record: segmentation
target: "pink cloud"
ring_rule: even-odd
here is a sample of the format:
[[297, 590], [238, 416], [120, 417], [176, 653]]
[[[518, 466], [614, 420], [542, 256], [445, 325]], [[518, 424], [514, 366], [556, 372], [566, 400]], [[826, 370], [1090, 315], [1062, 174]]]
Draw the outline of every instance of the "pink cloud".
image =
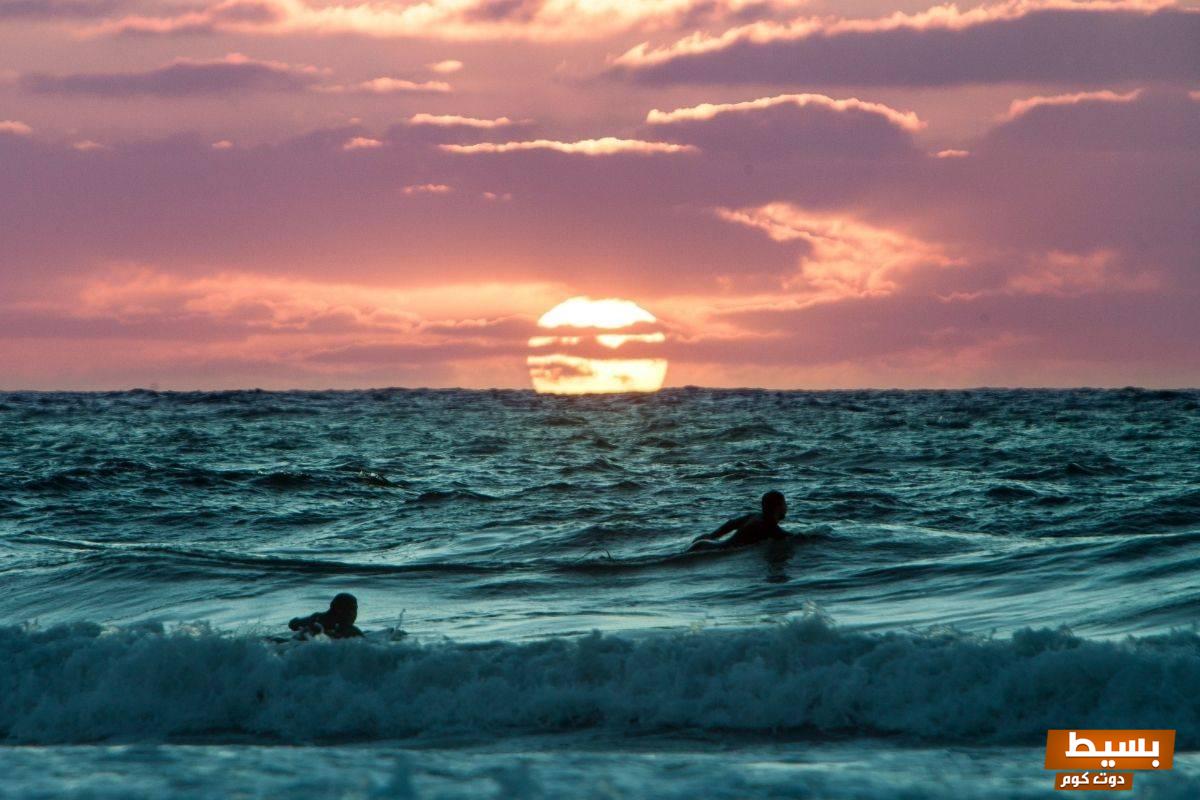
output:
[[437, 115], [426, 113], [419, 113], [409, 117], [409, 125], [426, 125], [440, 127], [463, 127], [483, 129], [492, 129], [502, 127], [511, 126], [514, 122], [507, 117], [500, 117], [492, 119], [477, 118], [457, 115]]
[[234, 52], [221, 59], [209, 60], [178, 59], [165, 66], [143, 72], [50, 74], [34, 73], [22, 75], [19, 80], [21, 87], [27, 91], [39, 94], [97, 95], [114, 97], [143, 95], [168, 96], [189, 96], [247, 91], [298, 92], [314, 86], [321, 78], [322, 71], [310, 66], [297, 66], [275, 61], [259, 61]]
[[566, 142], [543, 139], [500, 143], [487, 142], [468, 145], [444, 144], [438, 146], [445, 152], [463, 154], [498, 153], [544, 150], [589, 156], [604, 156], [620, 154], [633, 154], [637, 155], [695, 153], [699, 151], [695, 146], [660, 142], [603, 137], [603, 138]]
[[817, 213], [788, 204], [776, 203], [757, 208], [737, 210], [718, 209], [720, 219], [760, 230], [777, 243], [800, 242], [807, 250], [801, 255], [799, 274], [783, 283], [782, 289], [796, 293], [788, 302], [794, 305], [885, 295], [896, 292], [905, 275], [915, 270], [953, 266], [962, 262], [947, 255], [942, 247], [900, 232], [870, 224], [846, 215]]
[[1184, 92], [1138, 89], [1123, 93], [1108, 91], [1086, 92], [1049, 96], [1039, 96], [1013, 102], [1008, 113], [985, 139], [992, 146], [1033, 146], [1058, 150], [1067, 149], [1130, 150], [1195, 149], [1200, 146], [1200, 116]]
[[[691, 0], [563, 0], [559, 2], [494, 2], [490, 0], [429, 0], [416, 4], [386, 4], [357, 2], [341, 5], [327, 5], [295, 0], [221, 0], [206, 6], [154, 16], [134, 14], [106, 21], [92, 28], [92, 33], [158, 35], [217, 33], [247, 35], [318, 34], [354, 34], [374, 37], [419, 38], [460, 41], [496, 40], [573, 41], [596, 39], [634, 30], [662, 30], [688, 26], [699, 14], [710, 21], [778, 15], [780, 11], [802, 5], [801, 0], [710, 0], [699, 5]], [[455, 61], [449, 60], [435, 63], [450, 72]]]
[[670, 45], [654, 47], [644, 42], [613, 60], [612, 73], [654, 83], [786, 83], [821, 81], [837, 85], [939, 86], [973, 83], [1053, 81], [1191, 80], [1200, 75], [1200, 64], [1194, 55], [1194, 43], [1200, 34], [1200, 13], [1161, 2], [1069, 2], [1065, 0], [1013, 1], [961, 11], [954, 5], [938, 6], [916, 14], [898, 12], [876, 19], [804, 18], [785, 23], [767, 21], [736, 27], [716, 36], [697, 32]]
[[384, 142], [377, 139], [361, 136], [357, 136], [349, 139], [342, 145], [342, 149], [346, 151], [363, 150], [376, 149], [384, 146]]
[[1075, 105], [1081, 103], [1100, 102], [1127, 103], [1136, 100], [1141, 94], [1143, 90], [1138, 89], [1124, 93], [1118, 93], [1108, 90], [1081, 92], [1048, 96], [1036, 96], [1024, 99], [1012, 101], [1007, 113], [1002, 119], [1006, 121], [1010, 121], [1036, 108], [1050, 106]]
[[427, 67], [432, 71], [441, 74], [453, 74], [463, 69], [463, 62], [456, 60], [450, 59], [428, 64]]
[[423, 194], [446, 194], [452, 192], [452, 187], [448, 185], [444, 184], [426, 183], [428, 184], [410, 185], [403, 187], [403, 193], [408, 195]]
[[708, 121], [725, 114], [736, 114], [761, 111], [780, 106], [792, 106], [803, 109], [812, 105], [838, 112], [859, 112], [879, 115], [895, 126], [910, 131], [918, 131], [926, 126], [913, 112], [901, 112], [881, 103], [867, 102], [854, 98], [838, 100], [821, 94], [788, 94], [735, 103], [705, 103], [697, 106], [681, 108], [666, 112], [655, 109], [647, 113], [646, 122], [652, 125], [661, 125], [684, 121]]
[[[529, 310], [543, 308], [561, 294], [561, 288], [537, 284], [450, 285], [417, 291], [222, 272], [190, 280], [148, 268], [113, 269], [63, 286], [43, 301], [0, 305], [0, 333], [12, 346], [0, 353], [0, 365], [9, 380], [32, 376], [30, 363], [54, 364], [57, 385], [101, 387], [162, 381], [173, 389], [253, 384], [280, 387], [357, 385], [369, 375], [379, 385], [510, 385], [522, 376], [527, 338], [536, 330], [532, 315], [458, 316], [468, 304], [476, 312], [490, 313], [489, 308], [521, 309], [512, 292], [527, 300]], [[88, 344], [65, 349], [49, 363], [42, 357], [75, 337], [86, 339]], [[255, 366], [266, 369], [255, 377]]]
[[19, 20], [52, 20], [86, 18], [98, 18], [112, 13], [119, 8], [129, 4], [126, 0], [4, 0], [0, 5], [0, 19]]
[[[503, 157], [469, 157], [437, 146], [453, 135], [489, 135], [488, 128], [403, 122], [380, 136], [356, 124], [271, 143], [236, 134], [240, 146], [214, 152], [215, 133], [129, 141], [105, 134], [103, 154], [78, 154], [70, 146], [79, 137], [0, 136], [0, 214], [7, 222], [0, 260], [0, 326], [6, 339], [0, 371], [12, 385], [86, 385], [184, 373], [187, 364], [200, 385], [229, 380], [257, 383], [251, 364], [282, 386], [411, 382], [525, 385], [524, 345], [517, 331], [564, 298], [580, 293], [635, 298], [674, 324], [666, 342], [623, 341], [620, 351], [644, 355], [660, 345], [672, 362], [670, 380], [787, 385], [816, 380], [917, 385], [994, 382], [1200, 379], [1195, 352], [1198, 236], [1189, 199], [1197, 193], [1195, 101], [1185, 92], [1149, 88], [1127, 102], [1082, 98], [1076, 102], [1036, 103], [982, 135], [958, 139], [971, 158], [931, 158], [887, 112], [826, 102], [719, 103], [652, 124], [629, 112], [619, 140], [692, 147], [687, 157], [571, 158], [552, 147], [505, 148]], [[591, 124], [549, 119], [546, 143], [576, 145]], [[157, 265], [124, 278], [105, 272], [114, 262]], [[779, 146], [738, 148], [760, 128]], [[356, 156], [341, 149], [356, 137], [380, 144]], [[489, 102], [475, 119], [495, 120], [505, 106]], [[436, 197], [405, 187], [453, 186]]]
[[1010, 277], [1006, 288], [1014, 292], [1030, 294], [1045, 294], [1066, 297], [1092, 292], [1150, 292], [1161, 288], [1161, 279], [1156, 275], [1144, 272], [1130, 274], [1121, 269], [1119, 255], [1112, 251], [1101, 250], [1083, 254], [1054, 251], [1034, 259], [1028, 270]]
[[14, 120], [0, 120], [0, 134], [8, 134], [20, 136], [27, 136], [31, 135], [33, 131], [32, 127], [25, 123]]
[[733, 103], [706, 103], [667, 112], [655, 109], [648, 113], [646, 127], [650, 135], [696, 145], [708, 152], [732, 151], [747, 162], [786, 157], [809, 157], [820, 154], [860, 158], [916, 155], [911, 135], [925, 126], [915, 113], [898, 111], [886, 105], [857, 99], [835, 99], [821, 94], [791, 94]]
[[350, 94], [381, 95], [407, 93], [448, 93], [452, 91], [451, 85], [442, 81], [424, 81], [418, 82], [390, 77], [381, 77], [349, 85], [333, 85], [317, 87], [321, 91]]

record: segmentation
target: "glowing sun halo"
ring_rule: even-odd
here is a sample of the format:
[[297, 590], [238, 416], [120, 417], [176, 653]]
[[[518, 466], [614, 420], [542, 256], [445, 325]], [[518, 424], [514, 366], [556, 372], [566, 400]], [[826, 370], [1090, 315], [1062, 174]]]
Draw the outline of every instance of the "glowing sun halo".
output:
[[[663, 385], [668, 365], [666, 358], [648, 357], [645, 351], [665, 341], [665, 333], [655, 329], [658, 319], [632, 301], [613, 298], [596, 300], [586, 297], [573, 297], [544, 313], [537, 325], [548, 333], [529, 339], [531, 351], [527, 361], [533, 386], [538, 393], [577, 394], [657, 391]], [[638, 350], [632, 357], [616, 357], [621, 348]]]

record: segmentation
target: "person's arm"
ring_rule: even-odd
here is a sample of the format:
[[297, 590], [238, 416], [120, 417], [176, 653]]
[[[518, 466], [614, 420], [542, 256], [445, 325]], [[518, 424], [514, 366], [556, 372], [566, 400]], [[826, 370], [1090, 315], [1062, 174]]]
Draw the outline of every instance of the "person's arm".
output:
[[701, 541], [718, 539], [731, 531], [735, 530], [745, 522], [746, 517], [742, 516], [728, 521], [711, 533], [701, 535], [694, 540], [693, 544], [697, 543]]
[[321, 616], [321, 612], [317, 612], [306, 617], [300, 618], [293, 618], [289, 623], [289, 629], [303, 636], [314, 636], [320, 634], [323, 630], [320, 620]]

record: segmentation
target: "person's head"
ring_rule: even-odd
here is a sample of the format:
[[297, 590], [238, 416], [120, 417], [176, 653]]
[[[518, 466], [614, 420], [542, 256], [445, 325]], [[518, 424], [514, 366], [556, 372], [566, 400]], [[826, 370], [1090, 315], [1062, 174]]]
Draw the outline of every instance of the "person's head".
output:
[[787, 505], [783, 493], [773, 490], [764, 494], [761, 499], [762, 507], [762, 513], [764, 518], [778, 522], [785, 518], [787, 510]]
[[346, 593], [340, 593], [331, 600], [328, 614], [340, 624], [353, 625], [356, 620], [357, 614], [357, 600], [352, 594]]

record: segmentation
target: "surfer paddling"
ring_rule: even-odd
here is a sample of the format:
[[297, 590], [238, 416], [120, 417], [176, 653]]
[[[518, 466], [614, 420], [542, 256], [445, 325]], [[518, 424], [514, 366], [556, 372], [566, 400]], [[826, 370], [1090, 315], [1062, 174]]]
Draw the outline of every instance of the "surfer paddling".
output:
[[[757, 544], [765, 541], [786, 539], [790, 536], [781, 529], [778, 523], [785, 518], [787, 510], [786, 500], [781, 492], [772, 490], [763, 495], [761, 501], [761, 513], [747, 515], [730, 520], [711, 533], [702, 535], [693, 541], [689, 551], [734, 548]], [[731, 533], [730, 537], [722, 541], [716, 541]]]
[[292, 619], [287, 626], [297, 633], [299, 639], [323, 634], [332, 639], [338, 639], [362, 636], [362, 632], [354, 625], [357, 615], [357, 600], [352, 594], [340, 593], [333, 598], [327, 611], [315, 613], [303, 618], [299, 617]]

